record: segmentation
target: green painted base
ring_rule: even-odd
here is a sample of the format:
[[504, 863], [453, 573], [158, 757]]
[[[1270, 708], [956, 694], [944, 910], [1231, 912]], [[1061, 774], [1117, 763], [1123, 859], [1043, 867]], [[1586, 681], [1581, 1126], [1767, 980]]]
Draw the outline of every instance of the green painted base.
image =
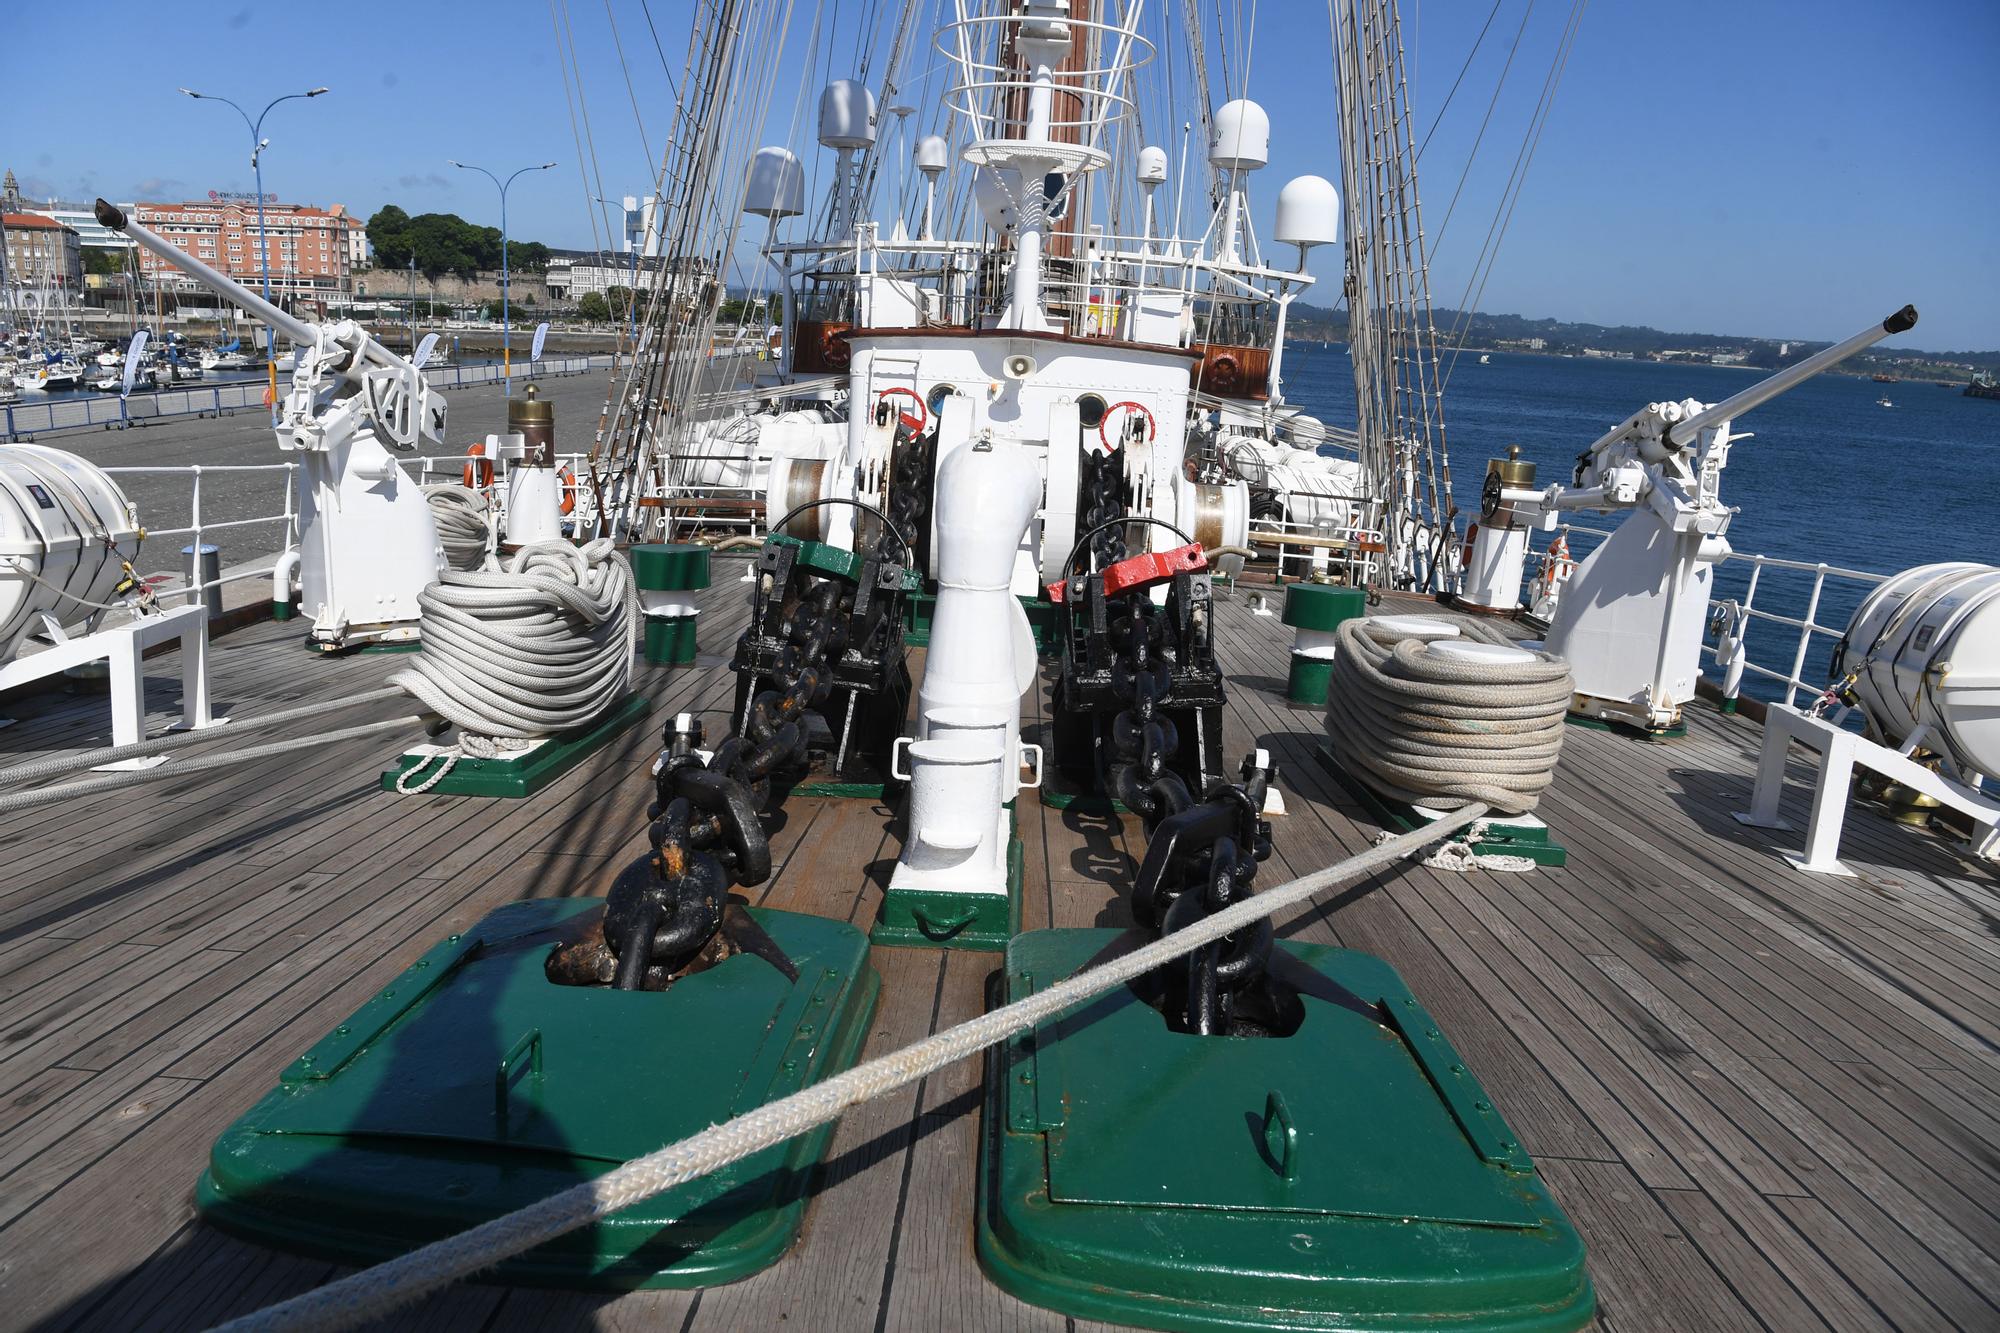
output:
[[1003, 951], [1019, 931], [1021, 891], [1023, 879], [1023, 845], [1018, 837], [1009, 837], [1006, 894], [976, 894], [890, 889], [885, 895], [878, 921], [869, 935], [872, 943], [879, 946], [954, 949], [981, 952]]
[[1566, 715], [1565, 720], [1570, 725], [1622, 735], [1641, 740], [1663, 740], [1684, 737], [1687, 733], [1687, 723], [1683, 720], [1665, 728], [1648, 728], [1625, 722], [1592, 717], [1572, 713]]
[[1065, 811], [1074, 809], [1083, 814], [1103, 816], [1129, 814], [1128, 808], [1115, 798], [1098, 791], [1078, 791], [1062, 783], [1057, 773], [1053, 769], [1046, 774], [1038, 794], [1041, 804], [1049, 808]]
[[881, 782], [855, 781], [851, 782], [828, 779], [801, 782], [791, 788], [791, 795], [843, 799], [878, 801], [884, 800], [889, 785]]
[[[1470, 845], [1476, 854], [1522, 856], [1542, 866], [1559, 867], [1566, 865], [1567, 849], [1550, 838], [1547, 826], [1538, 819], [1510, 823], [1502, 816], [1487, 820], [1485, 836]], [[1329, 746], [1315, 746], [1315, 759], [1377, 822], [1397, 832], [1408, 832], [1434, 821], [1410, 804], [1380, 795], [1341, 764]]]
[[[1206, 1038], [1174, 1033], [1127, 988], [1096, 998], [989, 1053], [977, 1210], [976, 1252], [990, 1279], [1019, 1298], [1077, 1318], [1174, 1330], [1477, 1330], [1481, 1333], [1564, 1333], [1587, 1324], [1596, 1309], [1582, 1243], [1509, 1130], [1435, 1023], [1385, 962], [1351, 950], [1284, 942], [1295, 972], [1309, 970], [1379, 1007], [1380, 1023], [1307, 993], [1305, 1023], [1289, 1038]], [[1130, 944], [1111, 930], [1044, 930], [1017, 937], [1006, 956], [1007, 1000], [1019, 1000]]]
[[[1026, 612], [1037, 651], [1043, 657], [1056, 656], [1060, 650], [1060, 635], [1062, 631], [1061, 608], [1045, 599], [1022, 597], [1018, 599]], [[935, 594], [917, 592], [909, 594], [904, 603], [904, 642], [906, 646], [919, 647], [928, 646], [936, 599]]]
[[271, 619], [278, 621], [289, 621], [297, 615], [295, 603], [272, 601], [271, 606]]
[[371, 642], [351, 647], [329, 645], [308, 639], [302, 642], [308, 650], [321, 656], [343, 656], [357, 654], [384, 654], [413, 653], [421, 651], [421, 640], [390, 643]]
[[653, 665], [686, 665], [694, 662], [697, 655], [697, 633], [698, 617], [649, 617], [644, 621], [644, 660]]
[[[858, 1058], [880, 989], [859, 930], [817, 917], [754, 909], [750, 913], [799, 969], [796, 984], [755, 954], [740, 953], [659, 993], [552, 985], [542, 973], [547, 953], [601, 906], [602, 899], [543, 899], [512, 903], [438, 945], [286, 1070], [275, 1088], [218, 1138], [195, 1195], [204, 1219], [249, 1241], [356, 1265], [375, 1264], [599, 1177], [621, 1163], [841, 1072]], [[778, 1260], [798, 1236], [808, 1185], [835, 1127], [830, 1124], [504, 1262], [490, 1275], [506, 1282], [589, 1288], [704, 1287], [740, 1280]]]
[[1327, 704], [1333, 660], [1295, 654], [1290, 655], [1287, 683], [1287, 698], [1291, 703], [1324, 708]]
[[[466, 756], [458, 759], [448, 774], [425, 794], [510, 798], [531, 797], [651, 712], [652, 702], [645, 696], [634, 692], [597, 720], [558, 735], [518, 760], [489, 760]], [[424, 756], [405, 754], [379, 776], [380, 789], [395, 792], [399, 777], [421, 764], [441, 762]]]

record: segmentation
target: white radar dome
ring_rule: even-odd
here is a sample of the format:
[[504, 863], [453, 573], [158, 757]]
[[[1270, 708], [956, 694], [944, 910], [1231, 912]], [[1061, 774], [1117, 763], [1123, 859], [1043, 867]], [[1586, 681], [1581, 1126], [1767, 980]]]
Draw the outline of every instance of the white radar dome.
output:
[[1168, 161], [1165, 150], [1157, 146], [1146, 146], [1139, 151], [1137, 162], [1137, 181], [1144, 186], [1157, 186], [1166, 182]]
[[2000, 567], [1970, 563], [1949, 563], [1915, 567], [1880, 584], [1865, 598], [1852, 617], [1828, 670], [1835, 681], [1854, 672], [1852, 691], [1878, 740], [1901, 747], [1920, 725], [1930, 728], [1923, 747], [1950, 756], [1963, 766], [1984, 774], [2000, 773]]
[[1253, 101], [1240, 99], [1225, 104], [1217, 111], [1214, 123], [1214, 137], [1209, 156], [1211, 165], [1227, 170], [1254, 171], [1268, 163], [1269, 118], [1263, 108]]
[[766, 146], [757, 150], [748, 169], [743, 206], [743, 213], [773, 219], [802, 214], [804, 202], [804, 172], [799, 159], [786, 148]]
[[1331, 182], [1320, 176], [1306, 175], [1291, 180], [1279, 192], [1273, 236], [1276, 241], [1307, 247], [1338, 242], [1340, 203], [1337, 190]]
[[949, 166], [949, 149], [945, 139], [938, 135], [929, 135], [918, 139], [913, 152], [914, 164], [919, 172], [929, 175], [943, 173]]
[[821, 95], [819, 107], [819, 142], [824, 146], [837, 149], [865, 149], [876, 141], [877, 104], [874, 94], [863, 84], [855, 80], [837, 80], [827, 85]]

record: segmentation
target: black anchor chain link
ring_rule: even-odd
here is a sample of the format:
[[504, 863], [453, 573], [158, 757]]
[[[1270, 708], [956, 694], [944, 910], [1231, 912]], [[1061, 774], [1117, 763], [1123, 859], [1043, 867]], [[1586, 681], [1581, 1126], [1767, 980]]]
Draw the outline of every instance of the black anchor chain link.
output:
[[[1106, 626], [1113, 655], [1110, 683], [1123, 703], [1108, 727], [1105, 772], [1110, 793], [1140, 819], [1149, 843], [1132, 891], [1131, 907], [1138, 926], [1165, 936], [1250, 897], [1258, 865], [1271, 855], [1271, 827], [1260, 811], [1277, 769], [1246, 756], [1238, 783], [1212, 781], [1198, 799], [1180, 773], [1169, 766], [1181, 745], [1179, 730], [1164, 707], [1170, 693], [1176, 652], [1170, 616], [1141, 589], [1116, 597]], [[1264, 920], [1195, 951], [1144, 979], [1139, 988], [1175, 1030], [1199, 1035], [1266, 1036], [1290, 1033], [1304, 1017], [1298, 991], [1271, 974], [1275, 936], [1270, 921]], [[1128, 512], [1121, 461], [1115, 453], [1092, 453], [1085, 459], [1086, 531], [1109, 523], [1090, 540], [1100, 570], [1128, 556], [1125, 525], [1114, 522]]]
[[[854, 593], [832, 578], [817, 577], [798, 598], [782, 629], [786, 644], [777, 664], [763, 671], [733, 733], [704, 761], [698, 753], [705, 734], [700, 721], [682, 716], [668, 723], [648, 816], [651, 852], [627, 865], [613, 881], [599, 929], [552, 953], [547, 969], [551, 979], [570, 984], [609, 984], [620, 989], [664, 990], [683, 974], [700, 970], [739, 950], [755, 952], [795, 979], [794, 966], [752, 920], [727, 902], [731, 886], [754, 887], [769, 878], [773, 863], [764, 819], [777, 777], [806, 766], [812, 722], [834, 688], [831, 664], [847, 645]], [[927, 513], [926, 450], [906, 446], [896, 467], [889, 518], [874, 542], [877, 558], [888, 560]], [[752, 596], [783, 596], [783, 590], [759, 586]], [[898, 445], [912, 445], [907, 427], [899, 427]]]

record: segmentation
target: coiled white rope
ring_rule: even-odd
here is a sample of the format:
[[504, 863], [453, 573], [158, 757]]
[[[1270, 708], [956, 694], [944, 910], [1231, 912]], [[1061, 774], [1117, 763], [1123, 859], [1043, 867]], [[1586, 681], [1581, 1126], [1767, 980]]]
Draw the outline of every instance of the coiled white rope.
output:
[[900, 1088], [1046, 1021], [1059, 1013], [1339, 884], [1376, 872], [1478, 820], [1487, 810], [1476, 802], [1435, 822], [1319, 871], [1255, 895], [1205, 919], [1027, 997], [626, 1163], [598, 1178], [499, 1218], [226, 1324], [226, 1331], [342, 1329], [388, 1313], [449, 1284], [679, 1185], [697, 1179], [835, 1119], [848, 1108]]
[[1534, 650], [1531, 660], [1480, 662], [1429, 650], [1430, 643], [1472, 642], [1517, 647], [1494, 625], [1468, 617], [1443, 617], [1461, 630], [1458, 639], [1428, 639], [1402, 634], [1372, 618], [1350, 619], [1336, 630], [1336, 653], [1331, 670], [1326, 725], [1340, 761], [1380, 794], [1406, 803], [1446, 809], [1478, 801], [1509, 815], [1531, 810], [1553, 778], [1573, 685], [1566, 662], [1550, 653]]
[[418, 767], [399, 777], [397, 790], [410, 794], [427, 790], [448, 772], [460, 753], [486, 759], [587, 722], [607, 710], [626, 692], [641, 630], [638, 596], [629, 562], [608, 537], [577, 547], [559, 541], [523, 546], [500, 571], [448, 571], [419, 595], [421, 653], [387, 679], [458, 728], [459, 742], [417, 786]]
[[481, 491], [455, 483], [435, 483], [423, 487], [450, 569], [462, 572], [477, 571], [488, 564], [490, 539], [489, 514], [492, 506], [487, 496]]

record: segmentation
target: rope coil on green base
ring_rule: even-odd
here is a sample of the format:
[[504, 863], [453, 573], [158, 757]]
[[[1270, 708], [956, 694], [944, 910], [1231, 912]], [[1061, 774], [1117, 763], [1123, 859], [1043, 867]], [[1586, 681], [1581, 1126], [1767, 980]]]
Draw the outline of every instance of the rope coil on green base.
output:
[[[1553, 778], [1573, 685], [1566, 662], [1536, 649], [1530, 662], [1475, 663], [1427, 652], [1430, 640], [1401, 634], [1370, 617], [1341, 625], [1327, 700], [1326, 727], [1341, 760], [1381, 794], [1409, 804], [1448, 809], [1480, 802], [1508, 815], [1532, 810]], [[1466, 617], [1439, 617], [1459, 629], [1459, 641], [1519, 647], [1497, 627]]]

